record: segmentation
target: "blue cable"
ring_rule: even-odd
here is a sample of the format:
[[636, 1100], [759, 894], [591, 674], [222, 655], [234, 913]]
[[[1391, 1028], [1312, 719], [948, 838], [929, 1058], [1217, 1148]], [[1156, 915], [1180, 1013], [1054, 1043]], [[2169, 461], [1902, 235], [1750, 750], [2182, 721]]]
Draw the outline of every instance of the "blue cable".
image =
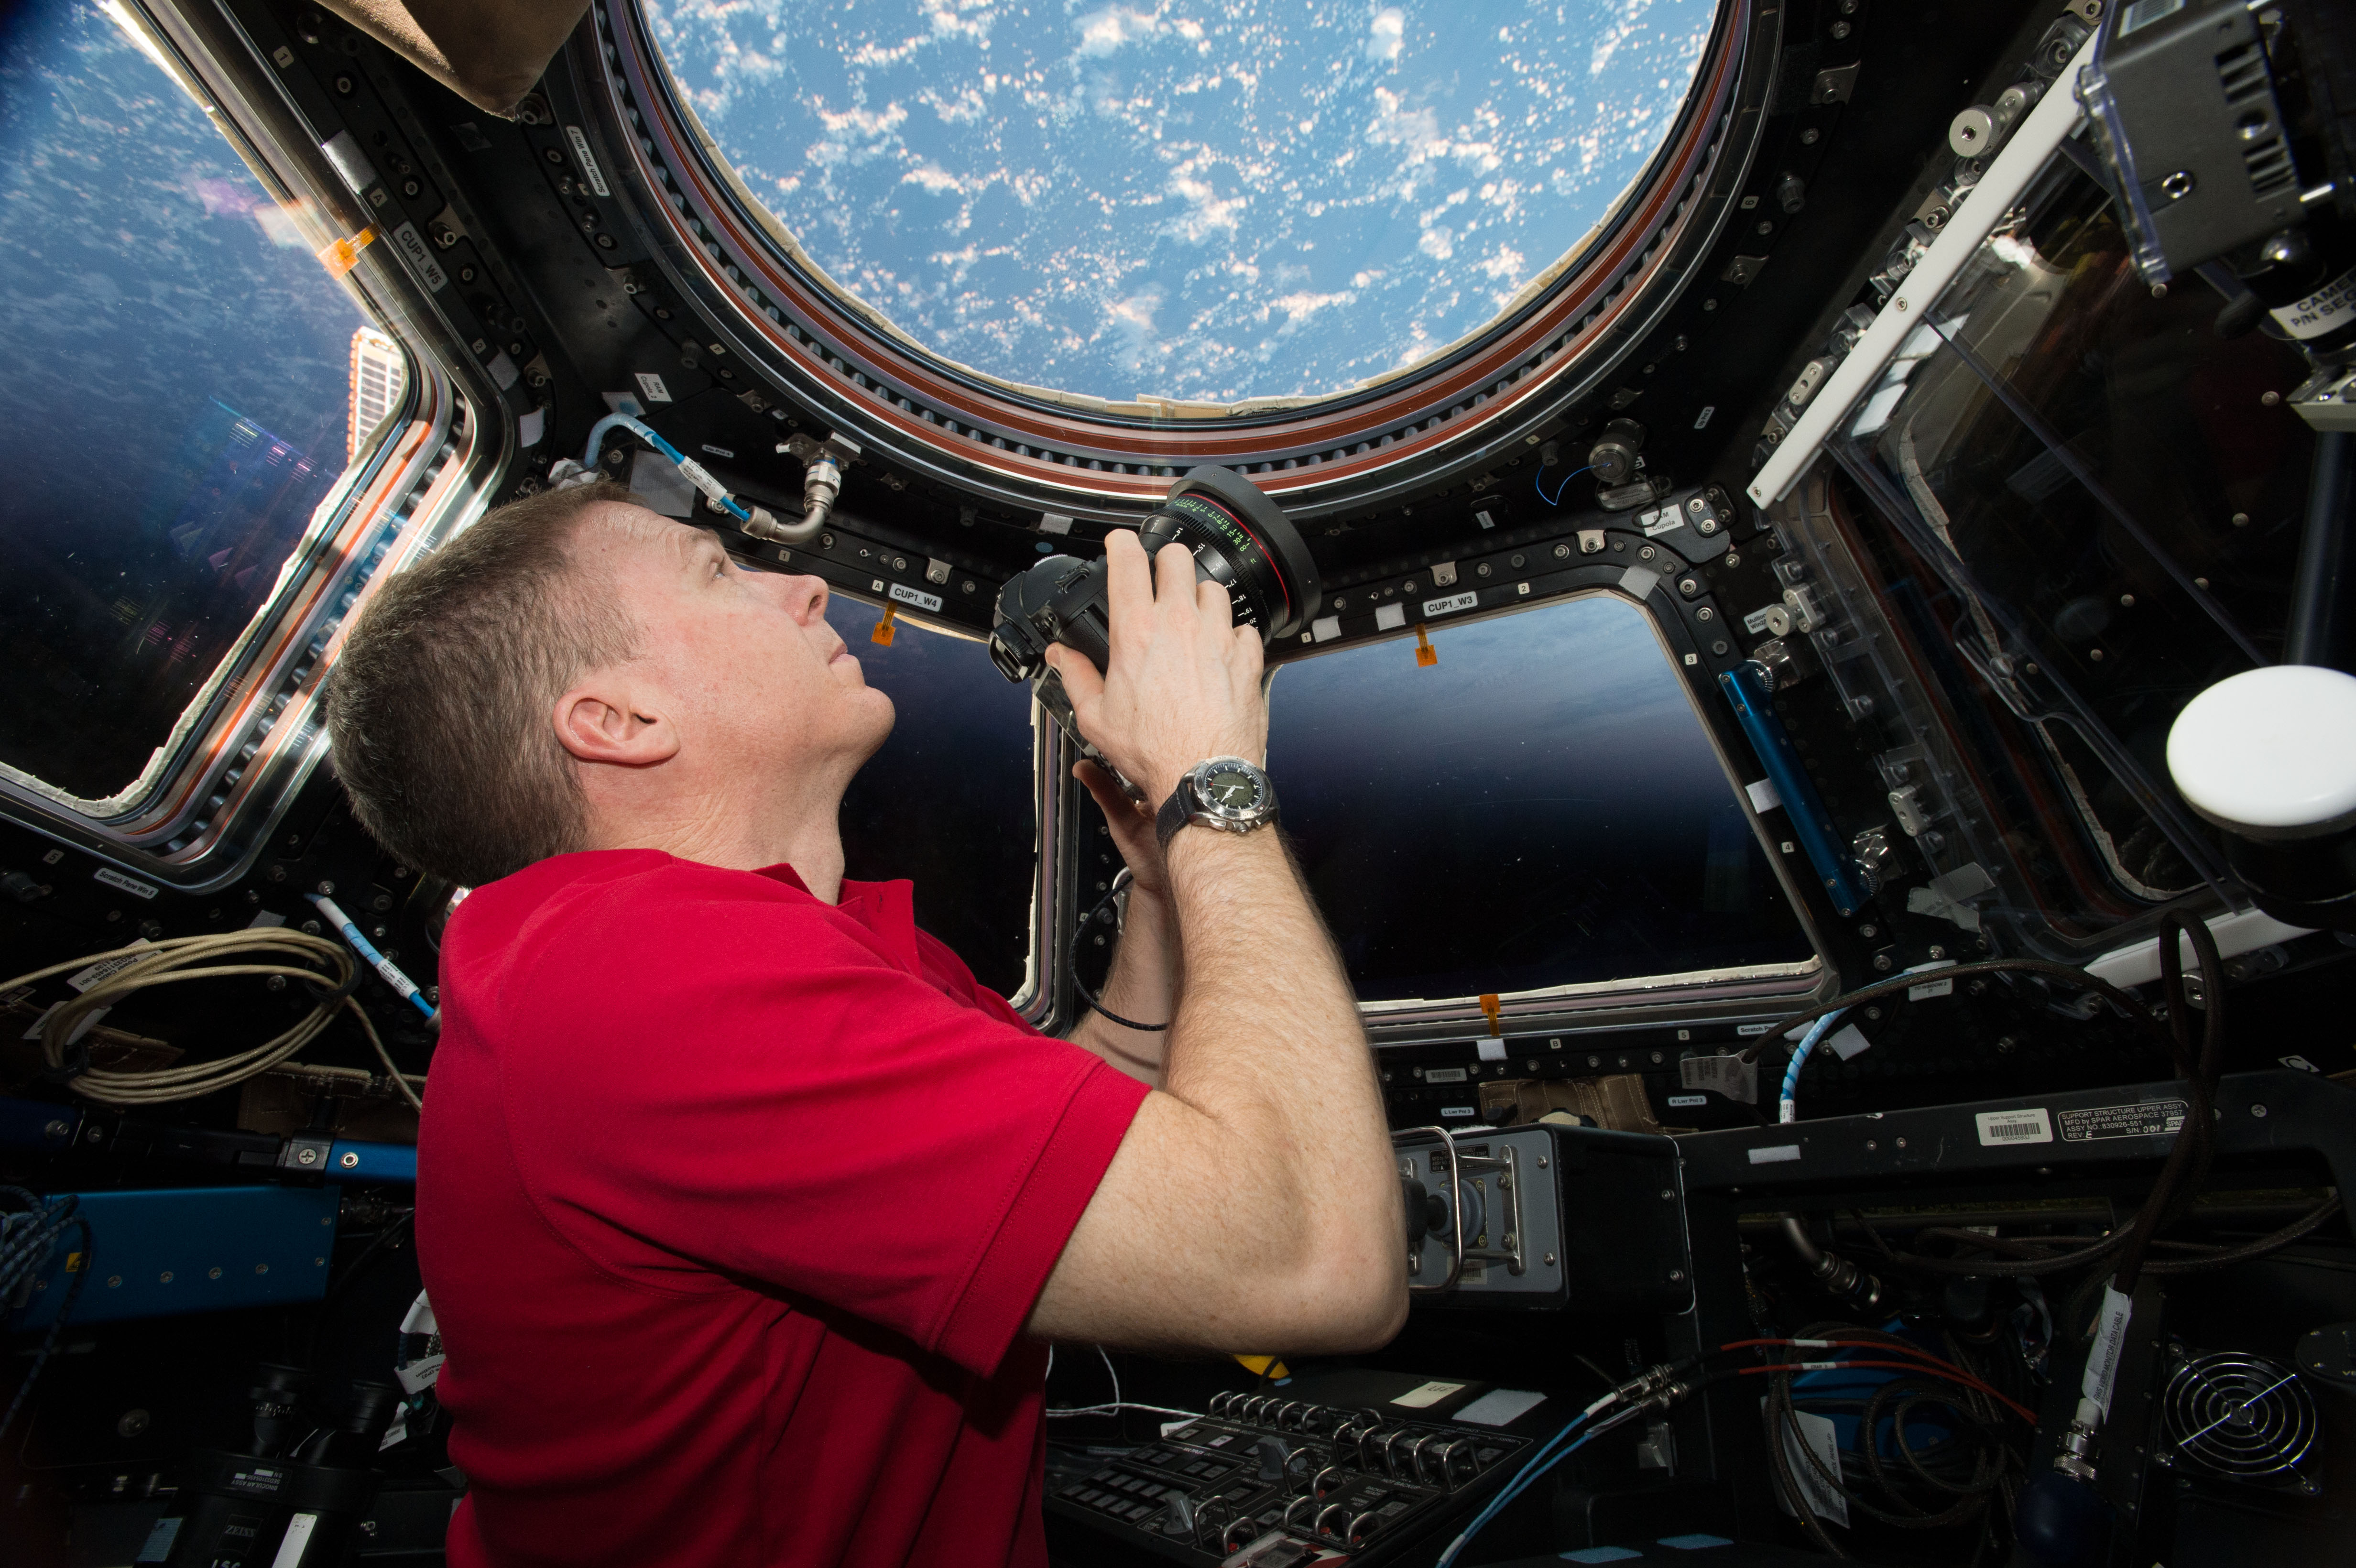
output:
[[1558, 507], [1570, 479], [1592, 470], [1592, 464], [1571, 471], [1567, 475], [1559, 485], [1554, 496], [1548, 497], [1544, 491], [1542, 482], [1543, 468], [1534, 475], [1534, 488], [1541, 498], [1550, 507]]
[[1568, 1445], [1556, 1452], [1554, 1447], [1588, 1420], [1590, 1413], [1583, 1412], [1541, 1447], [1513, 1481], [1509, 1482], [1472, 1520], [1440, 1556], [1433, 1568], [1450, 1568], [1460, 1552], [1482, 1529], [1533, 1483], [1601, 1432], [1601, 1427], [1585, 1432]]
[[604, 417], [592, 426], [581, 465], [593, 474], [598, 472], [598, 453], [606, 435], [615, 429], [624, 429], [639, 437], [673, 464], [701, 490], [739, 520], [750, 522], [750, 514], [702, 464], [689, 457], [648, 425], [635, 417], [616, 413]]
[[311, 894], [310, 901], [338, 931], [359, 955], [380, 974], [392, 988], [416, 1007], [430, 1021], [436, 1018], [436, 1010], [405, 973], [382, 955], [362, 935], [351, 919], [327, 895]]
[[1803, 1067], [1819, 1042], [1845, 1013], [1847, 1008], [1837, 1008], [1817, 1020], [1800, 1042], [1788, 1063], [1780, 1095], [1779, 1123], [1787, 1124], [1796, 1121], [1796, 1088]]

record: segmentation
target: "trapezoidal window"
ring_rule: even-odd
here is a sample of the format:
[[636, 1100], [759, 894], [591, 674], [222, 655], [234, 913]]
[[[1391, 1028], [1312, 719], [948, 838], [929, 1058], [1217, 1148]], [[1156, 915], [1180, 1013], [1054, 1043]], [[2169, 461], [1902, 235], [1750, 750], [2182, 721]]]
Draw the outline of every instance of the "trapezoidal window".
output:
[[43, 792], [112, 810], [136, 803], [177, 736], [212, 696], [343, 473], [405, 399], [407, 359], [318, 263], [298, 228], [133, 23], [109, 5], [14, 7], [0, 23], [0, 333], [9, 350], [0, 407], [12, 453], [0, 504], [0, 767]]
[[1097, 399], [1119, 411], [1328, 400], [1366, 390], [1479, 336], [1570, 269], [1636, 188], [1675, 123], [1713, 34], [1715, 0], [1567, 0], [1558, 5], [1466, 8], [1440, 2], [1312, 7], [1280, 0], [1034, 7], [964, 0], [734, 6], [693, 0], [644, 0], [648, 27], [702, 135], [770, 218], [771, 237], [862, 317], [933, 359], [1012, 390]]
[[1269, 768], [1282, 792], [1284, 821], [1362, 1004], [1537, 993], [1670, 976], [1694, 980], [1813, 973], [1817, 955], [1646, 612], [1603, 593], [1430, 632], [1438, 664], [1419, 668], [1413, 646], [1393, 639], [1281, 664], [1270, 688]]

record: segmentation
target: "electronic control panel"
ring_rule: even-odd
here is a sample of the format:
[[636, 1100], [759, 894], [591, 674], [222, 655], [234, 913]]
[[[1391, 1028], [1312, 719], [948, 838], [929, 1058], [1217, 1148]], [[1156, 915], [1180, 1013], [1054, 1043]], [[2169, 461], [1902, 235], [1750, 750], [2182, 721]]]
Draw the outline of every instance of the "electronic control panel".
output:
[[1264, 1394], [1215, 1395], [1205, 1416], [1167, 1427], [1161, 1442], [1116, 1456], [1097, 1456], [1085, 1466], [1061, 1459], [1050, 1474], [1046, 1495], [1050, 1514], [1174, 1562], [1255, 1568], [1290, 1568], [1321, 1562], [1385, 1563], [1449, 1522], [1461, 1522], [1533, 1452], [1535, 1438], [1521, 1427], [1547, 1428], [1555, 1407], [1533, 1394], [1487, 1391], [1486, 1384], [1419, 1381], [1404, 1374], [1340, 1373], [1337, 1387], [1307, 1378]]

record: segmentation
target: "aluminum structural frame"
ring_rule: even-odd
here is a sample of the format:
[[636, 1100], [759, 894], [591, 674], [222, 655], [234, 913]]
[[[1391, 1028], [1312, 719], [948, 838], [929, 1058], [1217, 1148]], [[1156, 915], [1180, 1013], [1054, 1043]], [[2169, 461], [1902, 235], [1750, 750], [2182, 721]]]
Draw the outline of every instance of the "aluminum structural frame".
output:
[[[97, 855], [144, 879], [189, 893], [224, 886], [245, 872], [328, 749], [316, 699], [347, 624], [388, 577], [477, 515], [513, 456], [514, 433], [500, 412], [498, 391], [387, 243], [362, 248], [346, 278], [366, 311], [403, 346], [411, 372], [406, 401], [372, 448], [337, 481], [269, 601], [175, 730], [163, 761], [136, 789], [111, 801], [79, 800], [14, 770], [0, 769], [0, 814], [61, 845]], [[358, 232], [371, 220], [321, 153], [319, 129], [307, 123], [233, 13], [210, 6], [133, 0], [125, 7], [260, 180], [324, 238]]]
[[694, 123], [631, 0], [597, 0], [569, 56], [603, 165], [627, 191], [642, 237], [674, 285], [710, 315], [731, 351], [825, 421], [915, 472], [998, 504], [1118, 522], [1160, 497], [1172, 473], [1205, 462], [1239, 467], [1296, 515], [1313, 517], [1389, 502], [1495, 462], [1598, 387], [1657, 322], [1719, 236], [1759, 145], [1782, 34], [1783, 7], [1722, 0], [1707, 54], [1669, 137], [1586, 258], [1515, 315], [1416, 374], [1303, 408], [1208, 419], [1145, 419], [1095, 413], [1002, 389], [915, 349], [790, 258], [788, 244]]

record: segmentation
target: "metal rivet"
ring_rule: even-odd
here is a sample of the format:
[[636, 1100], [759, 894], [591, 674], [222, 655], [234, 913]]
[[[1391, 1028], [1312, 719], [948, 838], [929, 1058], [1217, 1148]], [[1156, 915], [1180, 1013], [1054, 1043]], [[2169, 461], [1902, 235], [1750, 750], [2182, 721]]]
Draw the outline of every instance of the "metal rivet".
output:
[[357, 1152], [348, 1151], [339, 1157], [339, 1163], [344, 1168], [350, 1169], [357, 1168], [360, 1162], [359, 1157]]
[[1899, 1136], [1894, 1141], [1895, 1147], [1901, 1149], [1907, 1147], [1907, 1139], [1903, 1136]]

